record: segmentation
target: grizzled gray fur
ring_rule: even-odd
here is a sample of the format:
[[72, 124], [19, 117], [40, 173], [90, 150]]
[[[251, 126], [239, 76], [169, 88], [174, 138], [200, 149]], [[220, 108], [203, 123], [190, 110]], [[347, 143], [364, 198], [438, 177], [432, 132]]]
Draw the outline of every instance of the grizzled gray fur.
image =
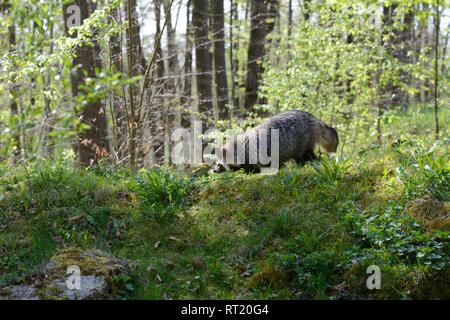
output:
[[[271, 157], [271, 138], [273, 129], [277, 129], [279, 138], [279, 154], [278, 158], [277, 169], [283, 164], [291, 159], [295, 160], [298, 164], [318, 159], [314, 152], [314, 146], [319, 145], [328, 152], [336, 152], [339, 141], [337, 132], [333, 127], [329, 126], [309, 113], [304, 111], [296, 110], [283, 112], [276, 115], [264, 123], [248, 131], [237, 136], [220, 148], [217, 155], [218, 159], [217, 163], [213, 170], [215, 172], [221, 172], [229, 170], [233, 171], [242, 168], [247, 172], [260, 172], [262, 167], [268, 167], [272, 165], [266, 162], [267, 158], [261, 159], [261, 151], [269, 157]], [[238, 147], [245, 151], [245, 159], [238, 159]], [[262, 147], [267, 146], [267, 150], [260, 150], [260, 139], [266, 135], [267, 139], [262, 140]], [[231, 148], [233, 159], [227, 159], [227, 151]], [[257, 142], [248, 143], [253, 139]], [[257, 151], [257, 154], [251, 155]], [[256, 146], [256, 148], [248, 145]]]

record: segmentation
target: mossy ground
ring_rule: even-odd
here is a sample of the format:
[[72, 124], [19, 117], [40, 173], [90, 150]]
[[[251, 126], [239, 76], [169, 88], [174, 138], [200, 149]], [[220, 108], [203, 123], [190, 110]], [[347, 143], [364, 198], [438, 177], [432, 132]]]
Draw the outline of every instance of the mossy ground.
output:
[[[13, 172], [4, 167], [0, 185], [0, 286], [23, 281], [37, 272], [39, 267], [59, 249], [74, 247], [85, 249], [98, 249], [133, 263], [132, 284], [122, 298], [147, 299], [389, 299], [407, 298], [428, 299], [450, 298], [448, 270], [448, 231], [424, 228], [417, 216], [409, 215], [405, 207], [416, 198], [431, 197], [448, 208], [448, 170], [449, 148], [446, 140], [437, 144], [407, 140], [377, 148], [369, 148], [347, 159], [337, 161], [333, 158], [301, 167], [290, 165], [271, 175], [247, 175], [241, 172], [207, 175], [194, 178], [186, 177], [180, 184], [177, 175], [160, 176], [154, 187], [164, 189], [156, 198], [152, 190], [136, 189], [136, 179], [129, 171], [100, 168], [85, 171], [73, 168], [63, 162], [19, 168]], [[366, 267], [373, 264], [379, 265], [382, 275], [382, 289], [369, 291], [366, 286]], [[143, 186], [149, 177], [142, 172], [137, 174]], [[416, 171], [420, 158], [427, 162], [423, 170]], [[183, 192], [174, 197], [172, 185], [181, 187]]]

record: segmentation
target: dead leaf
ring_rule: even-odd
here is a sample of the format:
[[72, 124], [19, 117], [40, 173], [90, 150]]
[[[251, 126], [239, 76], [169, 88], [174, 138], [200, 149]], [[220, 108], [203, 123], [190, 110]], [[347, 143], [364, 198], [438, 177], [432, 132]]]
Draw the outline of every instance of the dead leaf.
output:
[[197, 257], [192, 260], [192, 263], [195, 269], [200, 269], [204, 268], [205, 264], [205, 261], [201, 258]]
[[341, 283], [331, 287], [333, 291], [332, 290], [333, 294], [333, 295], [339, 293], [340, 293], [346, 289], [347, 285], [345, 281]]
[[85, 214], [83, 214], [73, 217], [70, 219], [69, 220], [70, 223], [75, 223], [79, 221], [85, 217]]
[[234, 270], [239, 271], [242, 273], [246, 271], [246, 268], [243, 267], [238, 265], [236, 265], [232, 268], [234, 268]]
[[172, 300], [172, 298], [168, 296], [164, 293], [163, 296], [163, 300]]

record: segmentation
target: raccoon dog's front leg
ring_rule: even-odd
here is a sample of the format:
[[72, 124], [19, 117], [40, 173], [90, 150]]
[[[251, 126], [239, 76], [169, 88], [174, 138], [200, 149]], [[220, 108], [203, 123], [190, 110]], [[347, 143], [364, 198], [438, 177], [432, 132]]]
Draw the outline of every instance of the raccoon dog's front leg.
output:
[[295, 159], [298, 165], [303, 165], [307, 162], [309, 161], [313, 161], [320, 160], [320, 157], [317, 157], [313, 150], [307, 150], [306, 152], [296, 159]]

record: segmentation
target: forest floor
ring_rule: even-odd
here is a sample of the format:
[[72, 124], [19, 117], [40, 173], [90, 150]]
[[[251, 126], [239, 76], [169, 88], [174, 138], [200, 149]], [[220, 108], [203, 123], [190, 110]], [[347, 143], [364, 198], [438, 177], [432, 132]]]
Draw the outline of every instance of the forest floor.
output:
[[[206, 172], [183, 176], [164, 169], [133, 172], [102, 167], [88, 170], [73, 169], [69, 162], [59, 161], [38, 165], [22, 166], [13, 171], [5, 166], [1, 168], [0, 189], [0, 286], [27, 281], [59, 248], [99, 249], [131, 263], [132, 269], [125, 289], [119, 291], [115, 297], [129, 299], [450, 299], [449, 243], [450, 235], [450, 206], [449, 139], [444, 139], [437, 143], [406, 139], [379, 147], [370, 147], [345, 160], [325, 156], [323, 160], [300, 167], [289, 165], [272, 175], [235, 173], [210, 174]], [[381, 289], [367, 289], [367, 279], [371, 276], [366, 267], [377, 265], [381, 273]]]

